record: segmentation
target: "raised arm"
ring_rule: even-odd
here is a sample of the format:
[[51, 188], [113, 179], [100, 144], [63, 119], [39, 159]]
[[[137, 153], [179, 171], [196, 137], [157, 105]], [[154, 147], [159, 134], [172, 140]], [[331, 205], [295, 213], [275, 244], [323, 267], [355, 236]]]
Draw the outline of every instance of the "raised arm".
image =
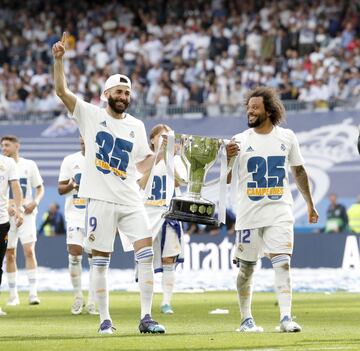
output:
[[292, 173], [294, 177], [297, 186], [307, 204], [308, 210], [308, 217], [309, 223], [317, 223], [319, 217], [314, 205], [310, 190], [310, 188], [307, 174], [305, 168], [301, 165], [299, 166], [295, 166], [291, 167]]
[[70, 113], [73, 113], [75, 108], [76, 102], [76, 97], [68, 88], [64, 72], [63, 60], [63, 56], [65, 53], [65, 44], [67, 35], [64, 31], [61, 41], [55, 43], [52, 48], [52, 52], [54, 59], [54, 78], [55, 90], [57, 95], [62, 101]]

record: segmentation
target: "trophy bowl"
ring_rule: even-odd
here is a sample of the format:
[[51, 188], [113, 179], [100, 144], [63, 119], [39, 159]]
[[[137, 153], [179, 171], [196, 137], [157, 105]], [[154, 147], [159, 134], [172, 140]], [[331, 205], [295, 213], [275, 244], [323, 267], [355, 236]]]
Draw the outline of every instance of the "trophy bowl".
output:
[[170, 203], [169, 210], [165, 212], [164, 217], [170, 219], [175, 219], [180, 221], [219, 226], [218, 220], [214, 217], [215, 207], [214, 203], [201, 197], [201, 190], [204, 185], [207, 172], [216, 161], [222, 140], [214, 138], [182, 134], [175, 134], [175, 142], [179, 142], [181, 158], [187, 170], [188, 179], [187, 180], [187, 190], [183, 195], [172, 198]]

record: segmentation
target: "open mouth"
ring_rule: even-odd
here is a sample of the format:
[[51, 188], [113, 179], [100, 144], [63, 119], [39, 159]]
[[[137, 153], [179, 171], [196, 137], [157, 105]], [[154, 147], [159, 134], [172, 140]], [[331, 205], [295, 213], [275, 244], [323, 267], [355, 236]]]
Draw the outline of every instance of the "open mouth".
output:
[[258, 117], [254, 116], [250, 115], [252, 116], [248, 116], [248, 122], [251, 123], [255, 122], [257, 118]]

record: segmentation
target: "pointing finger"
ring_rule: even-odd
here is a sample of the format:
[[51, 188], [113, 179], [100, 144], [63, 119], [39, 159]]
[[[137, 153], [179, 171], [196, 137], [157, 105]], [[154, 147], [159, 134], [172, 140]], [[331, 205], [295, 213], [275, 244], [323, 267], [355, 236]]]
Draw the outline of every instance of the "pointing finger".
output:
[[61, 42], [64, 46], [65, 45], [67, 38], [67, 34], [64, 30], [61, 40]]

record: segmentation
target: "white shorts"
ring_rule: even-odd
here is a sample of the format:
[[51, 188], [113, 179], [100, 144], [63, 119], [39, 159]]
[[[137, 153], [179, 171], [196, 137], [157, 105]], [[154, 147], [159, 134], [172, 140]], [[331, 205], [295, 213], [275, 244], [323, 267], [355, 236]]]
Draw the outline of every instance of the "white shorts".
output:
[[253, 262], [264, 256], [268, 256], [270, 254], [292, 254], [293, 250], [294, 237], [293, 230], [293, 221], [289, 222], [285, 222], [274, 225], [261, 228], [242, 230], [236, 231], [236, 241], [235, 258], [246, 261]]
[[180, 222], [178, 228], [179, 234], [174, 227], [169, 224], [166, 225], [166, 231], [164, 236], [162, 232], [163, 225], [158, 234], [153, 241], [154, 259], [154, 269], [155, 273], [163, 271], [162, 262], [162, 258], [167, 257], [176, 257], [174, 263], [182, 263], [184, 260], [184, 245], [183, 232]]
[[23, 223], [20, 227], [16, 228], [15, 218], [14, 216], [10, 217], [10, 229], [8, 235], [8, 242], [7, 249], [13, 249], [17, 247], [18, 240], [20, 239], [22, 245], [29, 243], [36, 242], [37, 240], [36, 218], [36, 214], [27, 214], [29, 215], [24, 215], [24, 219]]
[[132, 244], [137, 241], [142, 239], [151, 237], [148, 217], [146, 212], [144, 206], [140, 206], [136, 207], [117, 204], [98, 200], [90, 199], [87, 207], [86, 230], [87, 236], [85, 246], [92, 250], [96, 250], [102, 252], [113, 252], [115, 236], [119, 230], [128, 240]]
[[69, 245], [77, 245], [83, 247], [86, 236], [85, 228], [75, 227], [77, 226], [68, 225], [67, 229], [66, 240], [66, 244]]

